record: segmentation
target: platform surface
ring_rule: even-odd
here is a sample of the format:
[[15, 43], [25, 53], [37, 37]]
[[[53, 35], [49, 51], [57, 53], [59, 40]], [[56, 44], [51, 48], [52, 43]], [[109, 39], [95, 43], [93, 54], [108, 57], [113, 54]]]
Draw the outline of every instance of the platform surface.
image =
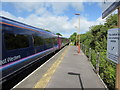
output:
[[88, 58], [82, 53], [82, 50], [80, 54], [77, 53], [77, 47], [75, 46], [70, 46], [67, 48], [69, 48], [63, 60], [59, 66], [54, 74], [46, 87], [49, 88], [105, 88], [103, 84], [100, 80], [96, 73], [94, 71], [89, 61], [88, 62]]
[[68, 46], [63, 49], [54, 57], [48, 62], [40, 68], [38, 69], [28, 77], [13, 88], [105, 88], [104, 84], [102, 82], [98, 76], [94, 71], [92, 66], [87, 57], [81, 51], [79, 55], [77, 52], [77, 47], [75, 46]]

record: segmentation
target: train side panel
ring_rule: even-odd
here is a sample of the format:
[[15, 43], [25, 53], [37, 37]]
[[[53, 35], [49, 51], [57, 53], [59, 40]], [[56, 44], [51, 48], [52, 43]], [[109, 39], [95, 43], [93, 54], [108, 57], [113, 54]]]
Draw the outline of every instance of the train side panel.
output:
[[[0, 23], [0, 67], [2, 64], [1, 62], [2, 58], [2, 27]], [[2, 78], [2, 71], [0, 71], [0, 78]], [[1, 89], [1, 88], [0, 87], [0, 89]]]
[[17, 72], [21, 70], [31, 64], [40, 60], [41, 60], [41, 58], [61, 48], [67, 44], [67, 39], [59, 37], [56, 36], [51, 33], [44, 31], [43, 31], [40, 29], [27, 25], [11, 20], [7, 19], [5, 19], [1, 22], [0, 20], [1, 27], [0, 25], [0, 41], [2, 45], [0, 45], [0, 47], [2, 51], [0, 53], [0, 64], [1, 62], [2, 66], [0, 66], [0, 71], [2, 71], [2, 74], [3, 76], [0, 80], [5, 79], [11, 75], [12, 75]]
[[2, 39], [3, 39], [2, 46], [3, 51], [1, 60], [2, 66], [0, 66], [0, 72], [2, 69], [2, 75], [3, 75], [2, 79], [3, 79], [26, 67], [32, 63], [36, 62], [37, 60], [54, 51], [53, 45], [54, 44], [49, 42], [51, 42], [50, 39], [52, 36], [50, 35], [45, 35], [45, 32], [43, 35], [43, 33], [31, 31], [23, 28], [19, 28], [22, 26], [11, 25], [10, 26], [8, 22], [8, 26], [7, 24], [3, 24], [2, 26], [3, 32], [1, 36], [3, 36]]
[[[2, 60], [2, 25], [0, 23], [0, 60]], [[0, 64], [1, 66], [1, 62]]]
[[59, 48], [61, 48], [68, 44], [69, 43], [69, 39], [62, 37], [58, 36], [58, 42]]

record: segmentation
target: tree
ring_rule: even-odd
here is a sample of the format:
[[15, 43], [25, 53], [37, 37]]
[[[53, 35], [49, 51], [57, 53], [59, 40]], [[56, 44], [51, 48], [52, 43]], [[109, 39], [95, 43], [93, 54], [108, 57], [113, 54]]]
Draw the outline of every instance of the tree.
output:
[[73, 45], [76, 45], [76, 39], [77, 33], [75, 31], [70, 37], [71, 42], [75, 44]]
[[111, 15], [107, 18], [106, 19], [105, 27], [106, 25], [108, 28], [112, 28], [117, 27], [118, 19], [118, 15], [116, 14], [112, 15]]
[[55, 34], [61, 36], [63, 35], [59, 33], [58, 33]]
[[52, 31], [49, 30], [44, 30], [50, 32]]
[[[107, 33], [108, 29], [114, 28], [118, 27], [117, 26], [118, 19], [117, 14], [113, 14], [115, 15], [110, 15], [110, 16], [106, 18], [106, 23], [103, 25], [96, 25], [91, 27], [89, 31], [84, 34], [81, 35], [80, 39], [81, 43], [82, 43], [87, 47], [92, 49], [92, 53], [91, 55], [92, 59], [91, 61], [94, 67], [96, 64], [96, 53], [94, 53], [95, 51], [101, 53], [99, 54], [103, 57], [108, 57], [106, 56], [107, 42]], [[115, 86], [115, 67], [112, 66], [109, 62], [102, 58], [100, 58], [100, 75], [101, 77], [108, 87], [109, 88], [114, 88]], [[89, 51], [85, 51], [88, 53], [89, 53]], [[112, 61], [111, 63], [113, 63]]]

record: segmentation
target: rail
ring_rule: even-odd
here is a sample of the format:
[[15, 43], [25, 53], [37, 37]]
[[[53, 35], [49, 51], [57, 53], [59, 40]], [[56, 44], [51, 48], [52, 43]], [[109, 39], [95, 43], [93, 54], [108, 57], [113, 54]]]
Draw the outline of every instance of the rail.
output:
[[88, 58], [88, 59], [92, 64], [94, 68], [94, 70], [101, 78], [105, 83], [106, 84], [108, 88], [114, 88], [115, 86], [115, 79], [116, 75], [115, 77], [116, 73], [116, 64], [108, 59], [104, 57], [106, 57], [106, 52], [102, 51], [104, 52], [99, 52], [94, 50], [87, 46], [81, 43], [81, 49], [83, 52]]

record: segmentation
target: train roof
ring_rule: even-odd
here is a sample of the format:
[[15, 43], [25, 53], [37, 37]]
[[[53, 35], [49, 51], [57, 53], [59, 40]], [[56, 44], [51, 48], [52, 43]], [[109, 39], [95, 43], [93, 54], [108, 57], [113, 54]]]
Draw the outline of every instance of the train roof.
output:
[[11, 19], [5, 18], [7, 17], [0, 16], [0, 22], [3, 22], [15, 25], [26, 28], [31, 29], [42, 32], [43, 33], [49, 34], [54, 36], [58, 36], [54, 34], [54, 33], [46, 31], [43, 29], [39, 28], [29, 25], [22, 23]]

